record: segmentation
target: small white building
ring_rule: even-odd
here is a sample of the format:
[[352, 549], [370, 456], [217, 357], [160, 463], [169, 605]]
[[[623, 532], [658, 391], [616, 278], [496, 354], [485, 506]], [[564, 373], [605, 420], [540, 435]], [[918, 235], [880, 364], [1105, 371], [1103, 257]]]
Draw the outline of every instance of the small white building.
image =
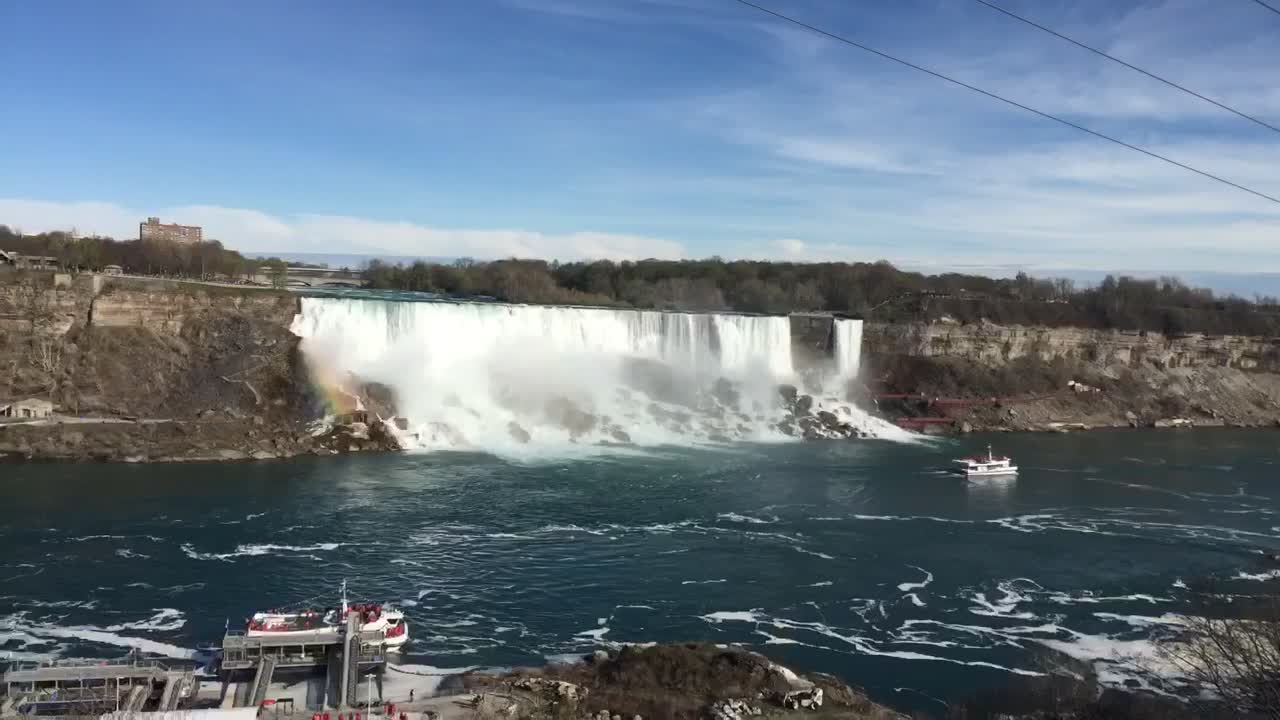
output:
[[0, 404], [0, 418], [30, 419], [50, 417], [53, 413], [53, 405], [50, 401], [37, 398], [30, 398], [6, 404]]
[[107, 265], [102, 268], [102, 274], [109, 275], [123, 275], [123, 270], [122, 266], [116, 265]]

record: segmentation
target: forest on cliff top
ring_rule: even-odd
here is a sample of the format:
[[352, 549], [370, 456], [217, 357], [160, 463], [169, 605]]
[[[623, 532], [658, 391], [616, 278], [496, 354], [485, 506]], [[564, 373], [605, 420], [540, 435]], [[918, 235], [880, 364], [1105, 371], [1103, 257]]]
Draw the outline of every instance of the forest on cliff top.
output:
[[[465, 298], [486, 298], [519, 303], [567, 304], [695, 311], [727, 311], [773, 314], [804, 312], [832, 312], [884, 322], [953, 320], [963, 322], [1082, 327], [1161, 332], [1172, 336], [1190, 332], [1280, 337], [1280, 301], [1270, 297], [1219, 296], [1207, 289], [1190, 287], [1172, 276], [1156, 280], [1109, 276], [1096, 286], [1080, 287], [1067, 278], [1033, 278], [1022, 272], [1010, 279], [958, 273], [926, 274], [901, 270], [885, 261], [806, 263], [713, 259], [568, 262], [516, 259], [485, 261], [462, 259], [447, 263], [423, 262], [395, 266], [373, 260], [363, 268], [363, 277], [372, 288], [418, 291]], [[250, 274], [263, 265], [284, 268], [279, 259], [249, 258], [214, 241], [189, 246], [98, 237], [75, 238], [59, 232], [25, 235], [0, 224], [0, 249], [56, 258], [66, 268], [98, 269], [107, 264], [121, 265], [127, 272], [175, 277], [236, 279]]]
[[1078, 287], [1071, 279], [1038, 279], [1021, 272], [1011, 279], [956, 273], [929, 275], [901, 270], [884, 261], [869, 263], [801, 263], [712, 259], [677, 261], [652, 260], [556, 263], [536, 260], [458, 261], [447, 264], [419, 262], [408, 265], [389, 265], [374, 261], [364, 269], [364, 278], [374, 288], [410, 290], [457, 296], [486, 296], [510, 302], [595, 305], [660, 309], [762, 313], [829, 312], [888, 322], [951, 319], [964, 322], [1086, 327], [1159, 332], [1172, 335], [1195, 333], [1280, 336], [1280, 303], [1274, 298], [1219, 297], [1207, 289], [1191, 288], [1173, 276], [1154, 280], [1109, 276], [1096, 287]]

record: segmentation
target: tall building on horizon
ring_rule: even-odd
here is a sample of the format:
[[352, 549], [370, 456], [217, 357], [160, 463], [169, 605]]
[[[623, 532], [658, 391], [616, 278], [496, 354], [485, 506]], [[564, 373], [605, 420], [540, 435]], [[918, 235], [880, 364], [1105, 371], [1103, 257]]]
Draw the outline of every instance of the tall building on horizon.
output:
[[148, 217], [146, 221], [139, 224], [139, 240], [156, 240], [167, 241], [182, 244], [194, 244], [202, 242], [202, 226], [189, 226], [177, 224], [161, 224], [159, 217]]

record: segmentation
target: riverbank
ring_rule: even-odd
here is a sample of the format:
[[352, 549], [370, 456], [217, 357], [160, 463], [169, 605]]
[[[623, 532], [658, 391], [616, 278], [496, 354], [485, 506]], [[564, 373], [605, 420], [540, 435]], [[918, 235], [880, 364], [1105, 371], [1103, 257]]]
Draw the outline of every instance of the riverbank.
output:
[[[906, 716], [870, 700], [865, 692], [826, 674], [800, 674], [760, 654], [746, 650], [701, 643], [625, 647], [614, 651], [599, 650], [576, 661], [552, 663], [540, 668], [524, 668], [507, 671], [474, 671], [441, 678], [392, 667], [384, 679], [384, 693], [397, 704], [397, 712], [435, 712], [441, 720], [458, 720], [482, 717], [507, 717], [535, 720], [614, 717], [671, 720], [743, 720], [752, 717], [798, 720], [803, 717], [835, 720], [905, 720]], [[407, 702], [409, 689], [417, 688], [417, 701]], [[423, 700], [436, 688], [443, 696]]]

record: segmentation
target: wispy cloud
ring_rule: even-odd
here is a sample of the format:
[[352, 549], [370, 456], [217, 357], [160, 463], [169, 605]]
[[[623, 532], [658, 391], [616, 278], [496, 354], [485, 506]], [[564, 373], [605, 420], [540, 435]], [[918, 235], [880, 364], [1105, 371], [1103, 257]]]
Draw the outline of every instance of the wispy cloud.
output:
[[[899, 262], [1003, 265], [1011, 262], [1046, 267], [1165, 267], [1173, 269], [1280, 270], [1280, 206], [922, 75], [905, 72], [838, 44], [797, 53], [796, 40], [768, 30], [758, 36], [773, 47], [774, 72], [747, 89], [708, 95], [693, 107], [706, 130], [761, 157], [752, 178], [742, 178], [742, 193], [769, 194], [786, 205], [792, 224], [759, 245], [760, 252], [810, 259], [867, 259], [896, 244], [891, 257]], [[1048, 37], [980, 8], [966, 17], [967, 27], [991, 31], [948, 35], [925, 26], [921, 36], [947, 38], [939, 43], [885, 48], [1031, 105], [1096, 127], [1190, 165], [1279, 196], [1280, 143], [1269, 134], [1214, 107]], [[1247, 107], [1261, 113], [1280, 113], [1280, 76], [1256, 71], [1275, 62], [1274, 46], [1260, 42], [1216, 2], [1172, 0], [1129, 8], [1107, 23], [1062, 13], [1041, 20], [1223, 99], [1249, 97]], [[830, 17], [828, 26], [840, 30], [851, 22]], [[932, 21], [941, 24], [958, 20], [941, 11]], [[1054, 12], [1036, 4], [1028, 13]]]

